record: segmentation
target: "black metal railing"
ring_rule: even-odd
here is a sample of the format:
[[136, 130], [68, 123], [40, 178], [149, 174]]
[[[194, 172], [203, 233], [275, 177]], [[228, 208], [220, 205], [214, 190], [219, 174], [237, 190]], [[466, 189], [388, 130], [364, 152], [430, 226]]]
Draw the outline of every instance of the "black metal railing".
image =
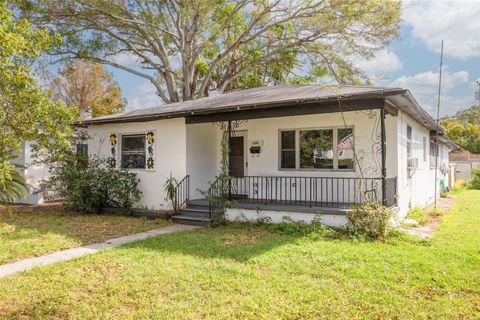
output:
[[190, 177], [191, 176], [187, 175], [179, 182], [178, 182], [175, 188], [175, 195], [174, 210], [177, 211], [189, 200], [190, 194]]
[[[269, 176], [245, 176], [247, 177], [232, 178], [231, 185], [232, 194], [231, 196], [233, 200], [239, 203], [249, 203], [285, 205], [296, 205], [314, 207], [351, 207], [352, 204], [359, 204], [368, 201], [382, 201], [382, 178], [358, 178], [336, 177], [291, 177]], [[387, 206], [392, 206], [396, 204], [396, 178], [386, 178], [386, 192], [385, 201]], [[222, 191], [224, 196], [229, 194], [224, 185], [222, 187], [217, 189]], [[217, 196], [222, 195], [218, 191]]]
[[209, 203], [209, 218], [212, 219], [212, 215], [216, 210], [220, 199], [229, 197], [230, 195], [231, 186], [233, 181], [226, 179], [221, 179], [219, 176], [210, 186], [207, 193], [207, 199]]

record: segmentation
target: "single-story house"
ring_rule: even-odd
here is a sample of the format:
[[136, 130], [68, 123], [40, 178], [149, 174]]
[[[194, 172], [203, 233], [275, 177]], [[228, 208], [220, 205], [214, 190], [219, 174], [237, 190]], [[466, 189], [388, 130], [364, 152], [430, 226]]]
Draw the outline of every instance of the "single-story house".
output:
[[[110, 157], [113, 165], [130, 169], [138, 174], [143, 195], [141, 206], [158, 210], [172, 208], [162, 188], [170, 174], [178, 180], [177, 205], [183, 209], [176, 220], [188, 223], [204, 223], [210, 221], [215, 210], [214, 201], [206, 201], [204, 191], [210, 190], [209, 195], [223, 194], [233, 200], [233, 207], [225, 211], [228, 219], [244, 218], [252, 219], [264, 214], [279, 222], [286, 215], [295, 220], [311, 221], [316, 213], [321, 213], [323, 223], [331, 225], [345, 225], [347, 212], [355, 204], [369, 200], [380, 201], [396, 210], [399, 218], [405, 217], [411, 206], [424, 207], [433, 201], [436, 176], [438, 185], [446, 178], [449, 149], [454, 146], [444, 135], [443, 129], [420, 107], [407, 89], [358, 86], [308, 85], [286, 85], [234, 91], [193, 100], [106, 116], [88, 119], [83, 122], [89, 133], [88, 152], [101, 157]], [[216, 179], [222, 163], [222, 140], [229, 144], [227, 164], [233, 179], [225, 186]], [[438, 161], [438, 170], [435, 174], [435, 161]]]
[[464, 150], [463, 152], [454, 152], [450, 153], [449, 158], [450, 165], [454, 165], [455, 175], [455, 180], [459, 180], [468, 181], [471, 179], [471, 173], [472, 169], [476, 168], [480, 168], [480, 154], [473, 154]]

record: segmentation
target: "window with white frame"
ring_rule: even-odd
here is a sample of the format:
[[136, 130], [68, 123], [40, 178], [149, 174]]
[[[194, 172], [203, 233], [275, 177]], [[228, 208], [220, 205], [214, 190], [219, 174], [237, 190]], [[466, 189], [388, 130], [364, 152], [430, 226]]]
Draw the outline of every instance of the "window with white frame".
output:
[[145, 134], [133, 134], [131, 135], [122, 135], [121, 140], [121, 167], [128, 169], [146, 169], [146, 138]]
[[323, 170], [354, 170], [354, 153], [353, 128], [322, 128], [320, 129], [308, 129], [282, 130], [280, 133], [280, 169]]
[[430, 144], [430, 168], [435, 168], [435, 162], [438, 156], [438, 146], [435, 142], [431, 141]]
[[424, 135], [423, 140], [423, 161], [426, 162], [427, 160], [427, 139]]

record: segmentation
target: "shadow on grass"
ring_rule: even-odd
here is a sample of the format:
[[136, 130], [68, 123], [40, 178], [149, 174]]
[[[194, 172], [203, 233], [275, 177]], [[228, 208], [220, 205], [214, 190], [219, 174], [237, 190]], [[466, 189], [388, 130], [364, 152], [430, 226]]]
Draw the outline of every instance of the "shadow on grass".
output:
[[168, 234], [153, 238], [128, 244], [124, 248], [147, 250], [177, 254], [191, 255], [203, 258], [211, 258], [230, 259], [243, 262], [279, 247], [287, 245], [295, 245], [301, 238], [308, 237], [321, 240], [334, 240], [331, 236], [313, 232], [299, 232], [287, 233], [269, 229], [268, 227], [239, 224], [232, 224], [226, 226], [203, 228], [188, 232], [184, 232]]

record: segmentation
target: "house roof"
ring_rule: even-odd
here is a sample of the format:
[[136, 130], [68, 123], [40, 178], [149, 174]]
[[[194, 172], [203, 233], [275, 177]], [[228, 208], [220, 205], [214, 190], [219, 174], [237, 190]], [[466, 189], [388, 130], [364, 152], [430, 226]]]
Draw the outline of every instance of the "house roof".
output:
[[449, 154], [449, 161], [480, 161], [480, 154], [473, 154], [469, 152], [455, 152]]
[[131, 111], [123, 113], [87, 119], [83, 121], [84, 125], [130, 122], [138, 122], [177, 117], [185, 117], [255, 109], [256, 110], [286, 106], [291, 107], [315, 103], [334, 102], [339, 100], [343, 103], [350, 101], [380, 98], [384, 99], [397, 108], [402, 110], [431, 130], [436, 130], [436, 123], [428, 113], [420, 107], [408, 89], [398, 88], [340, 85], [283, 85], [231, 91], [223, 94], [149, 108]]

